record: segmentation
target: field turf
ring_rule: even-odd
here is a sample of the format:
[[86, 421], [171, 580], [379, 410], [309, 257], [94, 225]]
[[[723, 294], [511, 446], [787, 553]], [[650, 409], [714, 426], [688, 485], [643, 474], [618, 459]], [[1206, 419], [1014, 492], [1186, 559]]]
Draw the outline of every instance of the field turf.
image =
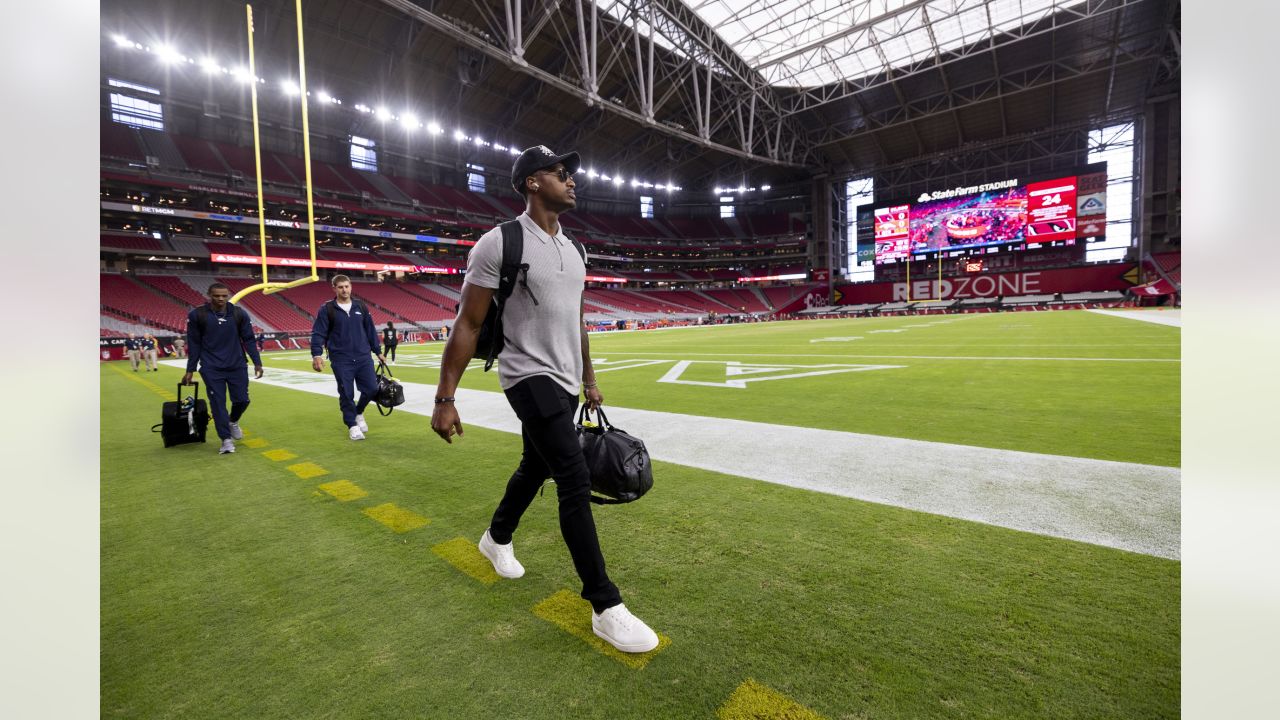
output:
[[[554, 600], [579, 588], [559, 534], [552, 490], [533, 504], [515, 539], [526, 577], [492, 582], [470, 549], [484, 528], [519, 453], [519, 437], [474, 426], [452, 447], [433, 436], [421, 415], [370, 416], [369, 440], [347, 442], [334, 399], [255, 383], [239, 452], [218, 457], [215, 442], [167, 449], [148, 431], [181, 372], [132, 373], [124, 362], [102, 365], [101, 708], [103, 717], [697, 718], [738, 716], [856, 718], [1171, 718], [1179, 714], [1179, 562], [1161, 559], [658, 462], [655, 491], [635, 504], [595, 510], [609, 569], [631, 609], [671, 642], [629, 664], [570, 632], [588, 623], [584, 609], [560, 613]], [[1048, 453], [1177, 466], [1179, 362], [1179, 347], [1179, 329], [1076, 312], [794, 322], [593, 336], [593, 355], [609, 362], [648, 359], [668, 361], [600, 373], [601, 388], [612, 405]], [[748, 383], [744, 389], [656, 382], [679, 360], [700, 360], [681, 378], [720, 383], [728, 379], [725, 362], [748, 366], [870, 364], [902, 367]], [[433, 384], [440, 345], [404, 346], [396, 375]], [[267, 368], [305, 369], [302, 353], [267, 354]], [[496, 377], [471, 370], [463, 386], [496, 391]], [[1085, 361], [1078, 358], [1126, 358], [1142, 362]]]

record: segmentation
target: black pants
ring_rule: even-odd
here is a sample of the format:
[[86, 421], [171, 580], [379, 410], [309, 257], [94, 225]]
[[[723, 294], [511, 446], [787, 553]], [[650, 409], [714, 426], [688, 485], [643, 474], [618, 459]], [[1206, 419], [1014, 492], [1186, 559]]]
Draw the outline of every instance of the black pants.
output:
[[396, 352], [397, 343], [392, 343], [384, 346], [384, 350], [383, 355], [390, 360], [393, 361], [396, 359], [395, 351]]
[[505, 392], [522, 425], [523, 455], [520, 464], [509, 480], [505, 493], [491, 521], [490, 534], [495, 543], [508, 544], [522, 517], [547, 477], [555, 478], [558, 499], [560, 528], [578, 574], [583, 584], [581, 596], [590, 602], [597, 613], [622, 602], [618, 589], [608, 578], [594, 523], [590, 500], [590, 476], [575, 432], [574, 415], [577, 408], [577, 397], [569, 394], [547, 376], [535, 376], [522, 381]]

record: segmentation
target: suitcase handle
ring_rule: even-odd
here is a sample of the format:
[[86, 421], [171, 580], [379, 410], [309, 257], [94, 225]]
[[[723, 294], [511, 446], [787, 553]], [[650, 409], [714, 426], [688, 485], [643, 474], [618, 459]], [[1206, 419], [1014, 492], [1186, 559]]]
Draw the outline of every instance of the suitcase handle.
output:
[[[191, 386], [195, 388], [193, 399], [198, 401], [199, 397], [199, 390], [200, 384], [194, 381], [185, 385], [187, 386]], [[180, 404], [182, 400], [182, 389], [184, 385], [180, 380], [177, 386], [177, 390], [175, 396]]]

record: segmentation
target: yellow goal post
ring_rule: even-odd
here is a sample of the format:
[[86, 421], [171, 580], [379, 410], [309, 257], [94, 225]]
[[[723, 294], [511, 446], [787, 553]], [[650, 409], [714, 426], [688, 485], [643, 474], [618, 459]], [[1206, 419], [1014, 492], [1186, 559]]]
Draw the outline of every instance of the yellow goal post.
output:
[[259, 241], [262, 264], [262, 282], [248, 286], [234, 294], [230, 301], [239, 302], [243, 297], [260, 290], [264, 295], [319, 281], [317, 270], [312, 178], [309, 133], [308, 104], [303, 36], [302, 0], [295, 0], [299, 65], [299, 94], [301, 105], [302, 128], [305, 174], [305, 184], [310, 254], [310, 276], [287, 282], [273, 282], [269, 281], [265, 227], [265, 217], [259, 120], [257, 96], [257, 81], [254, 47], [254, 28], [252, 6], [246, 3], [246, 19], [249, 55], [249, 65], [248, 69], [250, 81], [259, 232]]

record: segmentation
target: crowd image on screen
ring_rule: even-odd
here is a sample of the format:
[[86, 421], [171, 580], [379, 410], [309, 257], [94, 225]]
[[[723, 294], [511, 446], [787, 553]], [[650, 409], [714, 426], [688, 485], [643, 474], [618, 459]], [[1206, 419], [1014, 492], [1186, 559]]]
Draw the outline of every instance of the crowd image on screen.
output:
[[[969, 247], [1022, 241], [1024, 237], [1026, 199], [1025, 188], [1016, 188], [997, 193], [985, 193], [955, 200], [934, 202], [912, 207], [910, 227], [910, 246], [913, 253], [956, 247]], [[975, 233], [965, 232], [982, 228], [986, 229]]]

